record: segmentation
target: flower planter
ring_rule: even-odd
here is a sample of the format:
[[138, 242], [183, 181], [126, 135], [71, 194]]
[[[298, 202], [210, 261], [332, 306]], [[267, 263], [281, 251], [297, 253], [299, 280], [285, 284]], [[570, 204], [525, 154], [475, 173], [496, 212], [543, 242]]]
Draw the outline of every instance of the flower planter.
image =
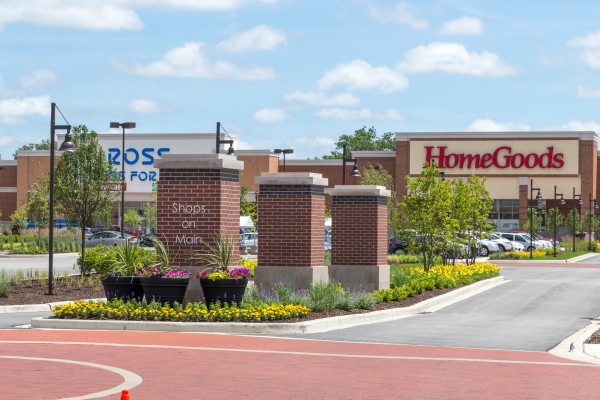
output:
[[110, 276], [103, 279], [102, 284], [108, 301], [114, 298], [119, 298], [125, 300], [133, 299], [140, 300], [143, 298], [144, 294], [140, 281], [140, 277], [134, 276]]
[[204, 294], [205, 302], [208, 308], [213, 303], [218, 301], [222, 303], [227, 303], [231, 305], [234, 303], [238, 305], [242, 302], [246, 287], [248, 283], [248, 279], [242, 278], [235, 278], [215, 280], [211, 280], [207, 278], [200, 278], [200, 283]]
[[175, 302], [182, 304], [186, 291], [189, 282], [189, 278], [175, 278], [153, 277], [141, 277], [141, 284], [143, 288], [145, 299], [149, 302], [153, 300], [163, 302], [167, 302], [172, 305]]

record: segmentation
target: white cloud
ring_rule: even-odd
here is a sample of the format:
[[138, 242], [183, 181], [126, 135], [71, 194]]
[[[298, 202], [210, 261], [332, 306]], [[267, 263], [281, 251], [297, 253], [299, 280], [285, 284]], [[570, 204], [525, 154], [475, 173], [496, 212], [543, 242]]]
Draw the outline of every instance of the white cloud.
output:
[[581, 55], [584, 60], [590, 67], [595, 68], [600, 68], [600, 50], [589, 50], [581, 53]]
[[276, 122], [280, 122], [290, 118], [289, 114], [285, 110], [281, 109], [273, 108], [264, 108], [254, 113], [253, 117], [256, 121], [268, 123]]
[[578, 97], [588, 98], [593, 97], [600, 97], [600, 89], [590, 89], [586, 88], [579, 84], [577, 93]]
[[593, 131], [600, 132], [600, 123], [591, 120], [587, 121], [573, 120], [569, 122], [560, 126], [560, 130], [577, 131]]
[[228, 62], [224, 61], [209, 62], [204, 53], [204, 44], [200, 42], [190, 42], [168, 51], [160, 60], [147, 64], [136, 64], [128, 66], [118, 62], [112, 63], [116, 68], [122, 71], [138, 75], [153, 77], [170, 77], [219, 78], [241, 80], [269, 80], [275, 78], [275, 74], [271, 69], [254, 67], [245, 69], [236, 66]]
[[483, 24], [479, 19], [472, 17], [465, 16], [454, 20], [448, 21], [443, 25], [440, 31], [440, 34], [445, 35], [478, 35], [482, 33], [483, 29]]
[[416, 14], [416, 8], [411, 4], [407, 2], [399, 2], [393, 7], [382, 8], [373, 6], [369, 7], [369, 15], [378, 22], [385, 23], [397, 23], [409, 26], [413, 29], [419, 30], [428, 28], [429, 24], [426, 20], [419, 18]]
[[354, 60], [350, 62], [339, 64], [330, 71], [325, 74], [318, 82], [319, 87], [325, 89], [338, 85], [347, 87], [351, 89], [361, 89], [366, 90], [371, 89], [375, 89], [385, 93], [397, 92], [408, 87], [408, 81], [402, 73], [394, 71], [387, 67], [374, 67], [365, 61], [361, 60]]
[[159, 113], [163, 111], [163, 107], [158, 103], [152, 100], [146, 99], [136, 99], [129, 102], [128, 106], [131, 111], [137, 113], [146, 113], [150, 114], [155, 113]]
[[507, 123], [497, 122], [490, 119], [477, 119], [467, 127], [466, 131], [481, 132], [493, 132], [522, 131], [528, 131], [532, 129], [526, 124], [513, 123], [511, 122]]
[[285, 34], [281, 31], [264, 25], [260, 25], [248, 31], [238, 34], [227, 40], [221, 42], [216, 46], [221, 50], [226, 52], [237, 53], [251, 51], [269, 51], [281, 44], [285, 44], [287, 41]]
[[305, 92], [298, 90], [285, 95], [284, 99], [289, 102], [297, 101], [306, 103], [315, 106], [347, 106], [359, 104], [360, 99], [351, 93], [342, 93], [331, 95], [321, 92]]
[[12, 124], [20, 122], [23, 118], [34, 115], [47, 116], [50, 114], [50, 96], [45, 96], [35, 97], [31, 97], [20, 99], [15, 98], [11, 99], [0, 100], [0, 123], [5, 124]]
[[6, 146], [11, 145], [14, 141], [14, 137], [10, 136], [0, 136], [0, 146]]
[[267, 4], [276, 4], [278, 0], [204, 0], [121, 0], [122, 3], [128, 3], [133, 6], [137, 5], [141, 6], [161, 8], [186, 9], [201, 11], [230, 11], [238, 9], [244, 6], [254, 4], [252, 3]]
[[594, 32], [582, 37], [577, 37], [572, 39], [567, 42], [567, 45], [573, 47], [580, 47], [589, 48], [600, 47], [600, 31]]
[[478, 76], [487, 76], [494, 77], [512, 75], [517, 74], [517, 68], [507, 64], [501, 60], [496, 54], [488, 52], [479, 53], [475, 52], [468, 52], [462, 44], [458, 43], [451, 43], [435, 42], [428, 45], [421, 45], [407, 52], [404, 58], [396, 67], [401, 71], [420, 73], [431, 72], [440, 72], [464, 74]]
[[142, 29], [143, 24], [137, 14], [132, 10], [123, 6], [116, 1], [98, 2], [82, 0], [3, 0], [0, 4], [0, 28], [8, 23], [23, 22], [46, 26], [92, 30], [137, 30]]
[[333, 108], [327, 108], [319, 110], [316, 114], [319, 118], [348, 120], [365, 119], [388, 120], [401, 120], [402, 116], [397, 110], [389, 109], [379, 115], [366, 108], [354, 109], [348, 109], [335, 107]]
[[28, 74], [21, 77], [20, 83], [23, 88], [27, 90], [33, 90], [43, 88], [53, 84], [57, 82], [58, 78], [56, 74], [49, 70], [45, 69], [41, 69], [32, 72]]

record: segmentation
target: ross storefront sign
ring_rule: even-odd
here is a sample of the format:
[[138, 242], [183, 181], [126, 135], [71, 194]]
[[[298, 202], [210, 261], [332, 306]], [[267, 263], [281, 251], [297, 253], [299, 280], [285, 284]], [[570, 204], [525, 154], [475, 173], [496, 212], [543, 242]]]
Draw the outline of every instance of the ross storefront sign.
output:
[[523, 168], [528, 169], [540, 168], [545, 169], [561, 169], [564, 165], [564, 153], [560, 152], [556, 152], [554, 146], [547, 147], [545, 152], [540, 154], [535, 152], [527, 153], [515, 152], [511, 146], [503, 146], [496, 148], [493, 152], [481, 153], [457, 153], [448, 151], [448, 146], [425, 146], [426, 154], [426, 162], [430, 165], [435, 162], [440, 169], [452, 169], [456, 168], [463, 169], [487, 169], [493, 167], [500, 169], [519, 169]]

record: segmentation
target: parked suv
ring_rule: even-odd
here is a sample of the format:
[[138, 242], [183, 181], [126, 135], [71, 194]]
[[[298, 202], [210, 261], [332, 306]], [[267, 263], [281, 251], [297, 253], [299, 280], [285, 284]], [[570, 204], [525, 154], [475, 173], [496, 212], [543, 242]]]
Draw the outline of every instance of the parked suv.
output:
[[479, 254], [484, 257], [488, 257], [490, 253], [495, 253], [500, 251], [499, 246], [497, 243], [491, 240], [483, 238], [481, 238], [477, 240], [479, 248]]
[[498, 245], [500, 252], [508, 252], [513, 250], [512, 242], [496, 233], [492, 233], [491, 235], [490, 233], [490, 240], [495, 242]]

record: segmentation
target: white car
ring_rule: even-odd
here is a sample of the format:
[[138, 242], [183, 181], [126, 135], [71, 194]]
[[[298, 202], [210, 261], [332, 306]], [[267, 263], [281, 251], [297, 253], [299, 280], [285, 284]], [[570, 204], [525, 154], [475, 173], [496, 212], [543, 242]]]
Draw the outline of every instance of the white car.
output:
[[483, 238], [479, 238], [481, 239], [478, 239], [479, 250], [479, 254], [484, 257], [488, 257], [490, 253], [496, 253], [500, 251], [499, 246], [497, 243], [491, 240]]
[[85, 241], [85, 247], [95, 247], [99, 245], [102, 245], [107, 247], [121, 245], [126, 241], [130, 242], [132, 244], [138, 243], [136, 238], [129, 234], [124, 234], [124, 239], [121, 239], [121, 233], [113, 231], [102, 231], [104, 232], [99, 232], [89, 237]]
[[525, 249], [524, 245], [518, 242], [511, 242], [511, 243], [513, 247], [513, 251], [517, 251], [521, 252], [526, 250]]
[[495, 242], [497, 243], [500, 250], [500, 252], [508, 252], [513, 250], [513, 246], [511, 241], [502, 237], [499, 234], [493, 233], [491, 234], [490, 235], [490, 240]]
[[532, 240], [528, 234], [520, 233], [510, 233], [502, 232], [504, 233], [499, 233], [501, 237], [505, 238], [513, 242], [517, 242], [522, 244], [528, 251], [532, 243], [535, 249], [540, 249], [547, 248], [545, 243], [545, 241]]

